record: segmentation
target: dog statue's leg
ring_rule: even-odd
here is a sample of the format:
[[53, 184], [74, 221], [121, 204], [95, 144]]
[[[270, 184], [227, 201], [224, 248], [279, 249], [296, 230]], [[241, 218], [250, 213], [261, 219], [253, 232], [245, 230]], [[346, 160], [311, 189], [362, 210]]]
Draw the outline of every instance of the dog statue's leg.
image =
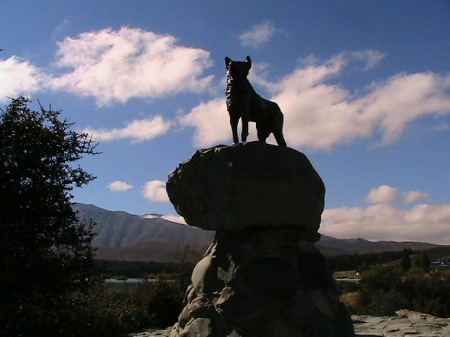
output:
[[247, 116], [243, 116], [246, 114], [244, 114], [241, 119], [242, 123], [242, 128], [241, 139], [243, 143], [245, 143], [248, 135], [249, 135], [248, 128], [248, 124], [249, 120]]
[[286, 147], [287, 145], [285, 140], [283, 136], [283, 131], [284, 117], [278, 105], [276, 105], [276, 112], [275, 116], [276, 116], [273, 120], [272, 131], [279, 147], [280, 146]]
[[266, 140], [270, 134], [270, 129], [266, 122], [262, 121], [260, 121], [256, 123], [257, 134], [258, 140], [264, 143], [266, 142]]
[[230, 123], [232, 131], [234, 145], [235, 144], [239, 143], [238, 133], [237, 129], [239, 121], [239, 115], [237, 116], [232, 115], [234, 114], [230, 114]]
[[275, 132], [274, 130], [274, 135], [277, 142], [278, 146], [286, 147], [287, 145], [282, 133], [280, 130], [276, 130]]
[[276, 122], [273, 126], [273, 131], [272, 131], [279, 147], [280, 146], [286, 147], [287, 145], [285, 140], [283, 136], [282, 130], [283, 126], [283, 120], [281, 116], [281, 121], [279, 120], [277, 124]]
[[249, 134], [248, 128], [250, 113], [249, 108], [250, 110], [249, 103], [250, 102], [246, 102], [246, 104], [242, 106], [241, 115], [241, 129], [242, 127], [241, 136], [241, 140], [244, 144], [245, 143]]

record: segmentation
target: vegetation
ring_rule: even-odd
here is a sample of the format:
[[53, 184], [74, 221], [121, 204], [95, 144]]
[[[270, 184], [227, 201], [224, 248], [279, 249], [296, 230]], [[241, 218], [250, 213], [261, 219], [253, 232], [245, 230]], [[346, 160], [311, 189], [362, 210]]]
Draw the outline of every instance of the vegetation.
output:
[[348, 307], [353, 314], [382, 315], [394, 315], [396, 310], [403, 309], [408, 309], [426, 313], [440, 317], [450, 317], [450, 299], [448, 295], [450, 292], [450, 270], [438, 270], [427, 273], [422, 269], [418, 268], [414, 268], [405, 274], [400, 267], [384, 267], [380, 266], [366, 272], [361, 275], [361, 280], [357, 286], [357, 289], [347, 293], [342, 296], [342, 300]]
[[95, 154], [95, 146], [87, 135], [70, 130], [72, 124], [59, 119], [61, 112], [41, 107], [39, 111], [33, 111], [28, 108], [29, 99], [22, 97], [12, 100], [5, 110], [0, 110], [0, 194], [2, 198], [0, 205], [0, 266], [2, 273], [0, 280], [0, 335], [15, 336], [39, 336], [45, 332], [45, 336], [72, 335], [65, 330], [67, 314], [76, 305], [81, 294], [93, 284], [91, 273], [93, 254], [91, 243], [93, 236], [92, 223], [79, 222], [71, 204], [73, 188], [82, 186], [93, 180], [93, 176], [74, 164], [85, 155]]
[[436, 268], [432, 270], [430, 260], [426, 252], [419, 253], [411, 258], [404, 250], [400, 259], [392, 263], [379, 264], [365, 269], [360, 275], [360, 281], [356, 283], [339, 283], [343, 301], [353, 314], [382, 315], [394, 315], [398, 309], [407, 309], [426, 313], [440, 317], [450, 317], [450, 311], [450, 272], [450, 268]]
[[125, 287], [111, 293], [106, 291], [105, 287], [101, 286], [84, 295], [81, 300], [83, 305], [78, 307], [74, 315], [80, 324], [74, 336], [93, 337], [103, 337], [124, 336], [131, 332], [138, 332], [147, 328], [158, 327], [165, 328], [175, 323], [182, 309], [183, 298], [186, 289], [182, 289], [178, 280], [170, 281], [160, 278], [153, 282], [145, 281], [129, 287]]
[[153, 274], [147, 275], [149, 280], [131, 284], [124, 283], [119, 287], [115, 284], [113, 288], [108, 285], [100, 285], [87, 293], [80, 299], [80, 304], [72, 314], [73, 322], [77, 320], [82, 323], [75, 327], [77, 333], [73, 336], [94, 337], [106, 337], [123, 336], [132, 332], [139, 332], [147, 328], [165, 328], [175, 323], [183, 307], [183, 300], [193, 267], [193, 263], [178, 263], [177, 273], [165, 274]]

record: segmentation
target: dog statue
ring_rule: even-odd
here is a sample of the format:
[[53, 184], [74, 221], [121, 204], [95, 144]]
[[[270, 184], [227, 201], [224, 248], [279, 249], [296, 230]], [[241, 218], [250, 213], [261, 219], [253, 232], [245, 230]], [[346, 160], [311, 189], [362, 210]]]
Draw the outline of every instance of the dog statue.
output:
[[252, 64], [251, 58], [247, 56], [245, 61], [232, 61], [229, 57], [225, 57], [225, 63], [227, 71], [227, 78], [226, 101], [229, 114], [234, 144], [239, 143], [238, 132], [238, 127], [239, 119], [242, 119], [242, 128], [241, 139], [245, 143], [248, 135], [248, 121], [256, 122], [257, 136], [259, 141], [265, 142], [270, 133], [273, 133], [279, 146], [287, 146], [282, 133], [283, 123], [284, 118], [280, 108], [276, 103], [265, 99], [256, 93], [247, 77]]

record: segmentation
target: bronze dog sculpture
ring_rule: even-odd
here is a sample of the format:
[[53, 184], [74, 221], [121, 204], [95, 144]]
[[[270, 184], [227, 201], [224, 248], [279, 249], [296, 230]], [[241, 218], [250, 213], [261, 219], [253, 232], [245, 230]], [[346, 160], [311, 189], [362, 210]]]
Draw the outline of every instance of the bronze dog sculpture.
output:
[[257, 136], [259, 141], [265, 142], [268, 136], [273, 133], [279, 146], [287, 146], [282, 133], [283, 123], [284, 118], [280, 108], [276, 103], [265, 99], [256, 93], [247, 77], [252, 64], [251, 58], [247, 56], [245, 61], [232, 61], [229, 57], [225, 57], [225, 63], [227, 71], [227, 82], [226, 97], [227, 109], [229, 113], [234, 143], [239, 143], [238, 132], [238, 127], [239, 119], [242, 119], [242, 128], [241, 139], [245, 143], [248, 135], [248, 121], [256, 122]]

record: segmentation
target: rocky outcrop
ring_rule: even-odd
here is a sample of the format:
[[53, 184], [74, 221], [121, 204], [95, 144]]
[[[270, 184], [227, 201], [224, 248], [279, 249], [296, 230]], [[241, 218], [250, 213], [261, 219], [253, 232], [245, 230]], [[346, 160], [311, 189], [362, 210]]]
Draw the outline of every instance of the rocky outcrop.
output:
[[189, 225], [216, 230], [215, 239], [202, 259], [195, 268], [192, 275], [192, 283], [186, 293], [184, 308], [170, 333], [171, 337], [193, 336], [236, 337], [349, 337], [354, 335], [352, 322], [346, 308], [339, 300], [334, 280], [329, 272], [325, 258], [313, 244], [321, 237], [317, 232], [324, 205], [325, 189], [322, 180], [304, 155], [292, 149], [277, 147], [258, 142], [228, 146], [221, 146], [199, 151], [170, 174], [167, 189], [170, 200]]
[[320, 177], [304, 154], [289, 148], [278, 147], [260, 142], [253, 142], [231, 146], [217, 146], [209, 149], [197, 151], [189, 160], [181, 164], [169, 177], [167, 184], [167, 191], [170, 199], [179, 214], [183, 216], [189, 225], [209, 230], [239, 230], [254, 226], [281, 226], [290, 225], [300, 227], [305, 231], [317, 232], [324, 206], [325, 187]]
[[197, 336], [282, 336], [286, 337], [311, 336], [353, 336], [352, 325], [346, 309], [339, 301], [338, 295], [324, 257], [311, 242], [304, 240], [303, 233], [294, 227], [286, 228], [275, 227], [268, 229], [249, 229], [237, 232], [224, 231], [217, 233], [216, 239], [202, 260], [197, 264], [192, 275], [192, 284], [187, 292], [185, 307], [173, 329], [171, 336], [190, 336], [199, 329], [203, 332]]

